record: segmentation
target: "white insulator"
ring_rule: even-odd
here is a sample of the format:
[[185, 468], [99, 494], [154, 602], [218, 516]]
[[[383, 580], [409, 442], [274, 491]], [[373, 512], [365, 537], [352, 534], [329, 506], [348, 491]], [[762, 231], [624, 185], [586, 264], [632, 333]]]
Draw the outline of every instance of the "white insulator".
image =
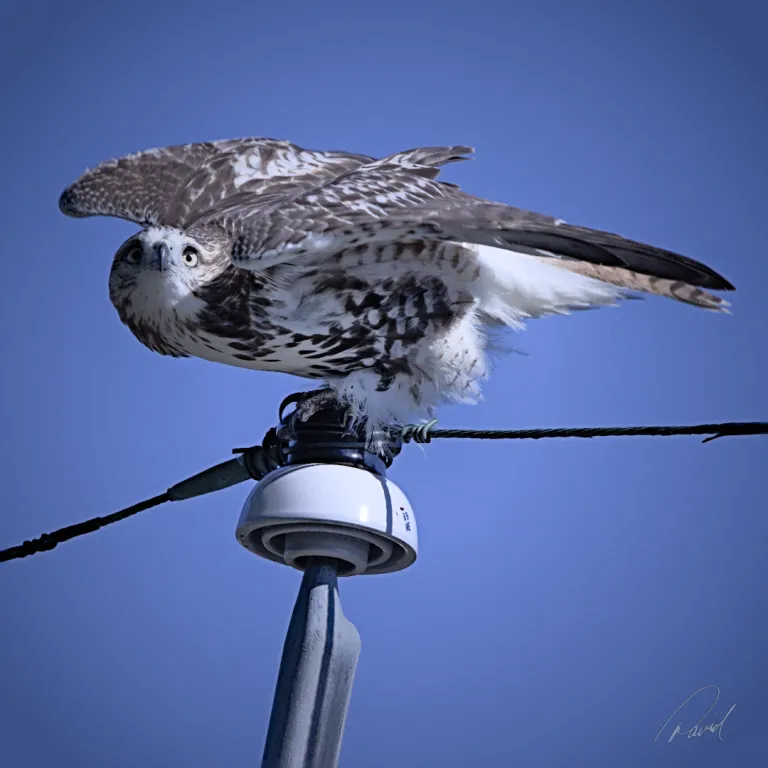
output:
[[416, 521], [408, 499], [396, 484], [370, 471], [342, 464], [308, 464], [279, 468], [258, 483], [245, 502], [235, 534], [241, 544], [259, 556], [303, 570], [308, 557], [330, 557], [339, 563], [338, 573], [345, 576], [393, 572], [410, 566], [416, 560], [418, 545]]

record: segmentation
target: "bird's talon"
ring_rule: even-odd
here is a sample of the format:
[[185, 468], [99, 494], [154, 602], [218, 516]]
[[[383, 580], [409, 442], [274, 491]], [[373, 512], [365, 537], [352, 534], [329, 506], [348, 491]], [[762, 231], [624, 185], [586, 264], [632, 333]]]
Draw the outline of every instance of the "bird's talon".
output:
[[338, 407], [338, 401], [334, 392], [328, 389], [322, 389], [305, 394], [297, 403], [293, 416], [301, 423], [305, 423], [320, 411], [334, 409]]

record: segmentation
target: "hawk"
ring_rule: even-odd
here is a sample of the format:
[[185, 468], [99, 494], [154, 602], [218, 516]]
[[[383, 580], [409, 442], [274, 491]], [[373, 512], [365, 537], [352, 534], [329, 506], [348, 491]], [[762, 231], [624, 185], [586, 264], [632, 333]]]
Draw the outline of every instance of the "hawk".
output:
[[530, 318], [613, 304], [637, 291], [664, 296], [710, 310], [727, 311], [728, 302], [708, 292], [734, 290], [727, 280], [703, 264], [670, 251], [477, 197], [437, 178], [443, 165], [467, 159], [473, 150], [465, 146], [415, 148], [381, 159], [343, 152], [307, 150], [287, 141], [264, 138], [241, 138], [152, 149], [107, 161], [84, 173], [60, 197], [60, 211], [72, 217], [113, 216], [137, 223], [142, 229], [123, 243], [114, 255], [108, 292], [122, 322], [152, 351], [176, 357], [193, 356], [250, 369], [278, 371], [324, 382], [325, 388], [301, 403], [303, 419], [331, 400], [342, 403], [367, 424], [369, 437], [378, 428], [429, 414], [440, 401], [475, 401], [487, 372], [486, 352], [488, 332], [499, 325], [518, 329]]

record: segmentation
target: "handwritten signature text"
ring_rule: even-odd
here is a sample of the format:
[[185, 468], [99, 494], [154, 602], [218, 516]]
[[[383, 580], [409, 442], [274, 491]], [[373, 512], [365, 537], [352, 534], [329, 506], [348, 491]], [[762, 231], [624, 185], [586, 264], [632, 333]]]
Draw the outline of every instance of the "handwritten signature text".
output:
[[[689, 696], [681, 703], [664, 724], [653, 741], [658, 741], [664, 731], [680, 712], [680, 719], [674, 727], [667, 740], [667, 744], [671, 742], [678, 736], [685, 736], [689, 739], [700, 737], [707, 733], [717, 734], [719, 739], [723, 741], [723, 725], [736, 707], [734, 703], [720, 720], [713, 719], [712, 722], [706, 722], [719, 700], [721, 692], [719, 687], [715, 685], [708, 685], [699, 689]], [[685, 707], [690, 712], [692, 708], [691, 703], [696, 697], [702, 698], [715, 696], [711, 706], [696, 722], [689, 726], [685, 721]]]

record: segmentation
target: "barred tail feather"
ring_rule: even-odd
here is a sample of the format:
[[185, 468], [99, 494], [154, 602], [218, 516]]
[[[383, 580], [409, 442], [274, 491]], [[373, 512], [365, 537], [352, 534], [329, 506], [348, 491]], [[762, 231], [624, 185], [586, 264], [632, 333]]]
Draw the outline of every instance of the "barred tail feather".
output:
[[611, 284], [629, 290], [662, 296], [717, 312], [729, 313], [729, 302], [708, 292], [684, 282], [649, 276], [618, 267], [603, 266], [571, 259], [561, 259], [549, 257], [539, 257], [541, 261], [550, 265]]

